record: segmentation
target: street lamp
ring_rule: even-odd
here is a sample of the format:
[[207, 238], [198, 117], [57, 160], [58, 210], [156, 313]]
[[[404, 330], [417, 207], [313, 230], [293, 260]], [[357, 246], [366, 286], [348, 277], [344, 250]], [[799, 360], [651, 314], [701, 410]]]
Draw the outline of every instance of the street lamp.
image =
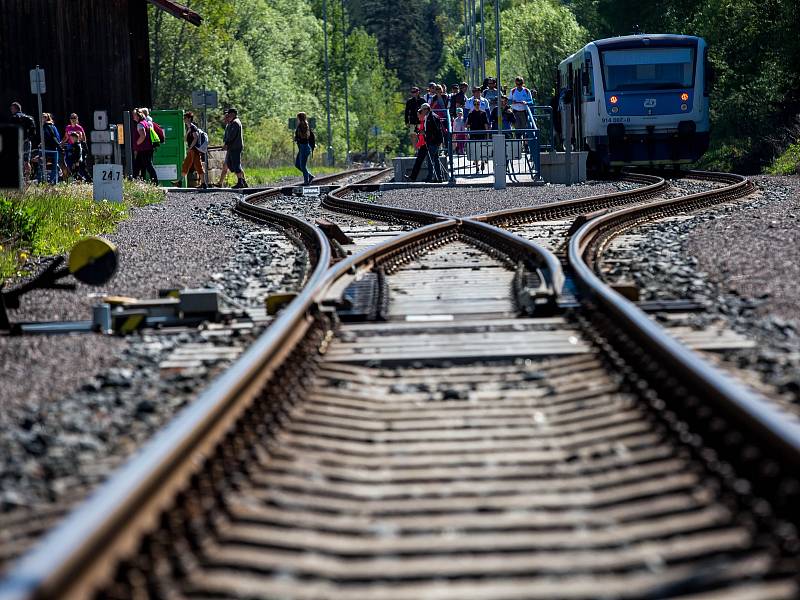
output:
[[347, 28], [345, 8], [345, 0], [342, 0], [342, 34], [343, 42], [344, 64], [344, 96], [345, 106], [346, 128], [346, 164], [349, 165], [351, 160], [350, 151], [350, 131], [348, 85], [348, 72], [347, 49], [346, 43], [347, 39]]
[[327, 29], [327, 0], [323, 0], [323, 15], [324, 37], [324, 64], [326, 84], [326, 100], [327, 122], [327, 137], [328, 141], [327, 154], [327, 162], [328, 166], [333, 166], [333, 154], [331, 124], [330, 99], [330, 82], [328, 56]]
[[498, 132], [502, 133], [502, 116], [500, 113], [500, 100], [499, 95], [502, 94], [501, 81], [501, 74], [500, 72], [501, 66], [500, 48], [501, 50], [500, 39], [500, 0], [495, 0], [495, 26], [496, 42], [495, 46], [496, 58], [496, 77], [498, 93], [497, 110]]

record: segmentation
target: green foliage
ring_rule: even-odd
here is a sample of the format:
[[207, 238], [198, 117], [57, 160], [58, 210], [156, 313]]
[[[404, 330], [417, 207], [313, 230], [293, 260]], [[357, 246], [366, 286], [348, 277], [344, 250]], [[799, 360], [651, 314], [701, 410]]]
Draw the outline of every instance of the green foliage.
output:
[[[163, 190], [141, 181], [126, 181], [124, 185], [124, 202], [119, 204], [106, 202], [94, 202], [92, 198], [92, 186], [88, 184], [68, 184], [53, 186], [31, 186], [23, 193], [10, 193], [0, 196], [0, 237], [9, 239], [0, 248], [0, 278], [14, 275], [30, 254], [39, 255], [50, 255], [66, 252], [80, 239], [86, 236], [112, 232], [118, 223], [128, 217], [129, 209], [161, 201], [164, 197]], [[6, 215], [14, 215], [7, 220]]]
[[[295, 152], [287, 120], [301, 110], [317, 119], [318, 152], [322, 155], [328, 144], [325, 114], [326, 96], [324, 69], [322, 4], [317, 0], [196, 0], [191, 7], [203, 15], [204, 23], [199, 29], [165, 15], [161, 11], [151, 10], [150, 20], [154, 99], [158, 107], [189, 108], [191, 90], [203, 88], [218, 90], [221, 107], [236, 106], [244, 125], [245, 139], [245, 169], [250, 165], [266, 167], [293, 163]], [[347, 24], [342, 2], [327, 2], [328, 33], [331, 91], [332, 146], [338, 162], [344, 162], [346, 151], [344, 87], [346, 70], [349, 90], [349, 106], [352, 148], [357, 149], [366, 141], [369, 128], [376, 124], [382, 131], [380, 144], [394, 148], [402, 134], [402, 103], [397, 95], [398, 79], [379, 56], [376, 39], [360, 27]], [[209, 126], [212, 143], [219, 143], [222, 132], [221, 110], [211, 116]], [[347, 34], [345, 55], [344, 30]]]
[[18, 243], [30, 243], [33, 239], [36, 229], [36, 221], [35, 217], [27, 207], [15, 202], [10, 198], [0, 196], [0, 240], [14, 240]]
[[535, 87], [539, 92], [539, 102], [553, 93], [555, 84], [555, 72], [561, 60], [573, 53], [588, 41], [588, 32], [578, 24], [572, 12], [559, 4], [556, 0], [526, 0], [515, 4], [501, 13], [502, 72], [504, 81], [513, 83], [513, 77], [520, 75], [524, 76], [527, 87]]
[[800, 143], [796, 143], [789, 146], [774, 162], [767, 170], [768, 173], [775, 175], [791, 175], [800, 174]]
[[654, 10], [652, 4], [638, 0], [565, 0], [564, 4], [574, 12], [579, 23], [588, 29], [592, 39], [628, 34], [637, 23], [643, 32], [698, 35], [706, 39], [710, 48], [709, 56], [718, 77], [711, 94], [712, 148], [702, 164], [728, 165], [745, 172], [757, 172], [791, 144], [791, 137], [787, 133], [800, 109], [800, 39], [796, 27], [800, 20], [800, 4], [795, 0], [665, 0], [658, 3], [658, 10]]

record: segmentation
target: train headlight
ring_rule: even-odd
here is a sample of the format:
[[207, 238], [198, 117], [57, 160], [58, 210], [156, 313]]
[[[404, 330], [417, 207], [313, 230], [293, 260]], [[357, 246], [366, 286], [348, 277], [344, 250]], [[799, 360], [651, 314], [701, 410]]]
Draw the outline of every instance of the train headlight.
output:
[[610, 103], [615, 105], [616, 104], [618, 103], [618, 98], [616, 95], [612, 95], [609, 100], [610, 100]]
[[619, 107], [615, 106], [613, 108], [612, 106], [611, 112], [615, 114], [619, 112]]
[[685, 92], [681, 94], [680, 98], [683, 102], [687, 102], [689, 98], [689, 94]]
[[682, 111], [686, 111], [688, 109], [688, 105], [684, 103], [685, 104], [681, 104], [681, 109]]

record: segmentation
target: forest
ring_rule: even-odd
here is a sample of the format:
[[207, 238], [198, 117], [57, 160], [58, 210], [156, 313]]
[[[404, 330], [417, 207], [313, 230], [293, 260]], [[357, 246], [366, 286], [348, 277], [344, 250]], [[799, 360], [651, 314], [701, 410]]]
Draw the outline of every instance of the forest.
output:
[[[286, 120], [302, 110], [315, 117], [320, 147], [327, 145], [325, 116], [324, 19], [327, 15], [332, 143], [337, 162], [344, 162], [347, 147], [345, 101], [348, 109], [351, 152], [379, 149], [393, 155], [407, 144], [402, 125], [403, 103], [410, 85], [425, 85], [432, 80], [449, 84], [463, 80], [465, 0], [194, 0], [186, 3], [205, 17], [204, 25], [198, 29], [153, 10], [150, 16], [154, 100], [159, 107], [188, 107], [191, 90], [203, 87], [218, 90], [223, 105], [236, 105], [245, 123], [249, 160], [266, 166], [291, 163], [292, 143]], [[539, 101], [546, 104], [553, 89], [553, 73], [559, 61], [590, 40], [631, 33], [637, 25], [642, 32], [696, 34], [708, 40], [716, 77], [712, 90], [712, 147], [701, 166], [743, 172], [796, 172], [800, 154], [800, 36], [800, 4], [795, 0], [548, 0], [500, 0], [501, 83], [505, 84], [519, 73], [539, 91]], [[485, 0], [486, 75], [495, 74], [494, 3]], [[218, 114], [211, 132], [219, 129]]]

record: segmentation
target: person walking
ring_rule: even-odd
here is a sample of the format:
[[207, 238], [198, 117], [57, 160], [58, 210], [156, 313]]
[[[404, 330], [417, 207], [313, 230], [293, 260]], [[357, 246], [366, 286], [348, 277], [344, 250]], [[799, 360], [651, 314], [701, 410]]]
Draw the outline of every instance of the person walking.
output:
[[41, 163], [41, 172], [42, 178], [49, 159], [52, 163], [48, 180], [50, 184], [57, 185], [59, 178], [59, 165], [61, 158], [60, 152], [61, 144], [61, 138], [50, 113], [43, 113], [42, 117], [43, 121], [43, 128], [45, 157], [40, 157]]
[[416, 149], [416, 158], [410, 175], [404, 175], [404, 179], [415, 182], [423, 163], [428, 160], [428, 150], [426, 144], [424, 133], [424, 126], [423, 121], [422, 108], [418, 109], [418, 120], [419, 122], [415, 129], [415, 136], [414, 145]]
[[238, 118], [238, 113], [236, 109], [231, 107], [224, 112], [226, 126], [223, 141], [223, 148], [226, 152], [226, 156], [225, 163], [227, 164], [229, 171], [235, 174], [238, 180], [232, 189], [243, 189], [248, 187], [244, 171], [241, 164], [241, 157], [243, 150], [243, 130], [241, 121]]
[[30, 115], [23, 112], [20, 102], [11, 102], [10, 109], [11, 117], [10, 121], [22, 129], [23, 133], [23, 166], [24, 176], [27, 180], [30, 176], [30, 165], [33, 147], [39, 143], [39, 132], [34, 118]]
[[489, 108], [489, 104], [487, 100], [482, 97], [482, 91], [480, 87], [474, 86], [472, 90], [474, 95], [465, 101], [465, 112], [468, 118], [470, 113], [480, 107], [483, 112], [488, 112]]
[[[508, 105], [508, 100], [507, 96], [503, 95], [500, 98], [500, 106], [499, 111], [502, 116], [502, 130], [510, 130], [515, 121], [515, 116], [512, 109]], [[490, 129], [494, 131], [498, 131], [498, 109], [496, 106], [491, 110], [490, 117]]]
[[531, 125], [528, 121], [528, 107], [533, 105], [533, 94], [529, 89], [524, 86], [524, 80], [521, 76], [515, 77], [515, 87], [508, 96], [511, 101], [511, 105], [515, 118], [515, 129], [526, 129]]
[[148, 121], [141, 109], [137, 108], [132, 111], [133, 120], [136, 124], [135, 131], [133, 138], [134, 163], [133, 170], [133, 177], [138, 178], [145, 179], [145, 175], [149, 176], [152, 183], [158, 185], [158, 177], [153, 164], [153, 154], [154, 150], [150, 132], [152, 126]]
[[[72, 165], [74, 157], [78, 156], [82, 158], [84, 154], [83, 147], [86, 141], [86, 133], [83, 127], [79, 123], [78, 115], [75, 113], [70, 113], [69, 122], [65, 127], [64, 134], [61, 144], [64, 154], [64, 162], [67, 172], [65, 177], [69, 177], [73, 171]], [[81, 152], [75, 152], [71, 147], [73, 143], [81, 145]], [[73, 133], [77, 134], [77, 142], [74, 142], [72, 135]]]
[[298, 151], [295, 162], [295, 166], [303, 174], [304, 180], [304, 185], [310, 185], [314, 178], [307, 168], [308, 160], [315, 147], [315, 136], [308, 120], [305, 112], [299, 112], [297, 115], [297, 126], [294, 133], [294, 141], [297, 143]]
[[467, 138], [465, 120], [463, 116], [463, 108], [459, 106], [456, 110], [456, 116], [453, 120], [452, 126], [453, 136], [455, 144], [455, 154], [464, 154], [465, 141]]
[[497, 88], [497, 83], [496, 79], [492, 77], [487, 79], [487, 87], [483, 92], [483, 96], [489, 103], [490, 109], [497, 107], [499, 92]]
[[[488, 138], [489, 121], [484, 107], [482, 103], [476, 101], [475, 108], [467, 115], [466, 128], [470, 131], [469, 136], [470, 141], [475, 140], [484, 140]], [[477, 173], [485, 170], [485, 161], [481, 160], [474, 160], [475, 172]], [[473, 144], [473, 148], [476, 152], [474, 156], [479, 156], [483, 153], [480, 152], [482, 144]]]
[[420, 96], [420, 91], [417, 86], [413, 86], [410, 91], [410, 97], [406, 100], [404, 116], [404, 122], [413, 141], [415, 141], [415, 132], [416, 128], [419, 123], [418, 116], [418, 110], [424, 101]]
[[[207, 137], [205, 141], [205, 148], [203, 148], [203, 133], [194, 122], [194, 115], [191, 111], [187, 111], [184, 115], [184, 123], [186, 130], [187, 153], [182, 165], [181, 178], [185, 178], [190, 170], [194, 170], [197, 176], [197, 188], [202, 188], [204, 184], [204, 177], [205, 171], [203, 163], [204, 156], [207, 149]], [[175, 180], [172, 184], [180, 185], [180, 180]]]
[[439, 149], [443, 142], [442, 126], [440, 120], [432, 113], [430, 105], [424, 103], [420, 110], [420, 118], [422, 123], [428, 154], [431, 179], [435, 182], [440, 182], [444, 181], [439, 160]]

